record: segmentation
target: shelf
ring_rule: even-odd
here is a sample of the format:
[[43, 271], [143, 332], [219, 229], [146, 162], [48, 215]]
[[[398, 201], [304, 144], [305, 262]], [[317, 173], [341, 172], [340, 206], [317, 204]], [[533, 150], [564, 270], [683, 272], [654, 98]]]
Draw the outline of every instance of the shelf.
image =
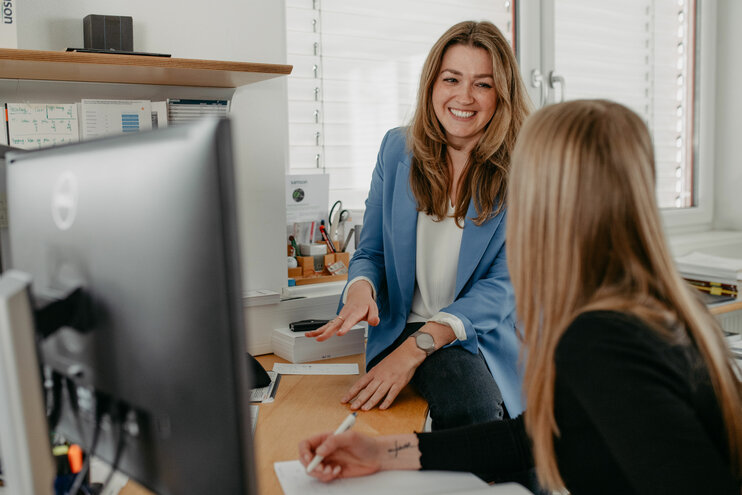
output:
[[260, 81], [290, 74], [293, 66], [287, 65], [218, 61], [135, 55], [102, 54], [14, 49], [0, 49], [0, 78], [11, 79], [111, 83], [228, 88], [234, 88]]

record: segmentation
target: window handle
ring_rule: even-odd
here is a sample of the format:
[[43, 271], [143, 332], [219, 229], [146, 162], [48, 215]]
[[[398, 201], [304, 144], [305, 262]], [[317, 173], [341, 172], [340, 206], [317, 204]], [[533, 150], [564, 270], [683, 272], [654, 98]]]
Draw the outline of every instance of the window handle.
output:
[[555, 95], [556, 95], [557, 84], [560, 90], [559, 95], [559, 99], [555, 96], [554, 100], [556, 104], [564, 101], [565, 97], [566, 83], [564, 77], [560, 75], [554, 71], [549, 72], [549, 86], [555, 90]]
[[539, 69], [533, 69], [531, 72], [531, 86], [540, 90], [538, 108], [542, 107], [546, 104], [548, 89], [544, 80], [544, 78]]

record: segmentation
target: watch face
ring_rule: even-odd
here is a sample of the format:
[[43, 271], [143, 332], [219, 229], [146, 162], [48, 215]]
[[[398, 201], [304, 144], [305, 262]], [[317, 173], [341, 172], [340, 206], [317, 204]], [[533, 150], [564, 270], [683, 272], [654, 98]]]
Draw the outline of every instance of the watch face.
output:
[[423, 332], [416, 335], [416, 343], [419, 348], [427, 352], [433, 351], [435, 349], [435, 345], [433, 337], [429, 334]]

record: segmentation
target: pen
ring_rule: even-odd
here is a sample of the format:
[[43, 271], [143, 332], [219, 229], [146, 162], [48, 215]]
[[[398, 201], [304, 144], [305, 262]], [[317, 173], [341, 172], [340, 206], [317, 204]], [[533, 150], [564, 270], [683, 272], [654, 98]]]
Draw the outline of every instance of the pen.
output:
[[[345, 419], [335, 431], [332, 435], [337, 435], [346, 431], [351, 428], [354, 423], [356, 419], [357, 413], [355, 412], [347, 416]], [[314, 457], [308, 465], [306, 469], [306, 473], [311, 473], [319, 464], [324, 458], [323, 456], [319, 455], [315, 455]]]
[[337, 252], [337, 251], [332, 241], [329, 237], [325, 228], [323, 224], [321, 224], [319, 228], [321, 233], [322, 237], [326, 243], [331, 253], [333, 253]]

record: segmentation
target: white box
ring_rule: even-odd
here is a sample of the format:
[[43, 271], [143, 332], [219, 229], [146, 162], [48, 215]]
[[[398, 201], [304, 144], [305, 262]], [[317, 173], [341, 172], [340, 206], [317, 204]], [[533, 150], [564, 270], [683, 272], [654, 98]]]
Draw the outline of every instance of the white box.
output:
[[305, 337], [303, 332], [293, 332], [286, 328], [273, 329], [272, 344], [274, 354], [293, 363], [301, 363], [357, 354], [365, 353], [365, 328], [359, 325], [354, 327], [343, 336], [335, 336], [323, 342], [319, 342], [314, 338]]
[[2, 16], [0, 20], [0, 48], [18, 48], [17, 27], [17, 1], [7, 0], [3, 1]]

